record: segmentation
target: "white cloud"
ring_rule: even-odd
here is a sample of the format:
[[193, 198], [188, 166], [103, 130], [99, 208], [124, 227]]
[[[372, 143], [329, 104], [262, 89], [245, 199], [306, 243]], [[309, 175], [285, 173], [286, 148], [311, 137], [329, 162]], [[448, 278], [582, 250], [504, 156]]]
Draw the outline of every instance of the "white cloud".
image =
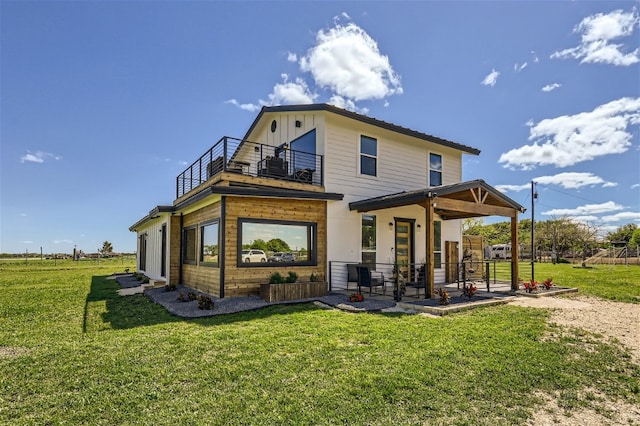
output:
[[[604, 179], [589, 172], [565, 172], [550, 176], [542, 176], [531, 179], [536, 183], [544, 185], [557, 185], [567, 189], [578, 189], [585, 186], [591, 186], [602, 185], [602, 187], [616, 187], [618, 183], [605, 181]], [[496, 188], [502, 192], [510, 191], [517, 192], [530, 189], [530, 183], [519, 185], [510, 184], [506, 185], [497, 185]]]
[[63, 239], [61, 240], [54, 240], [53, 243], [56, 244], [73, 244], [74, 242], [73, 240]]
[[337, 95], [335, 95], [330, 98], [329, 103], [338, 107], [357, 112], [361, 114], [367, 114], [369, 109], [365, 108], [358, 108], [352, 100], [344, 98]]
[[608, 213], [620, 210], [622, 210], [624, 207], [612, 201], [599, 204], [588, 204], [578, 207], [574, 209], [554, 209], [541, 213], [544, 215], [560, 216], [579, 215], [591, 215], [604, 213]]
[[51, 153], [40, 151], [32, 152], [27, 150], [27, 153], [20, 157], [21, 163], [28, 162], [43, 163], [47, 160], [50, 159], [59, 160], [63, 157], [55, 155]]
[[640, 61], [640, 47], [629, 53], [623, 53], [624, 46], [620, 44], [612, 44], [610, 41], [621, 38], [631, 36], [634, 30], [640, 23], [640, 19], [635, 9], [630, 12], [618, 10], [605, 14], [600, 13], [586, 17], [574, 28], [574, 33], [582, 33], [581, 42], [578, 46], [554, 52], [550, 58], [565, 58], [570, 57], [581, 59], [581, 63], [602, 63], [620, 66], [628, 66]]
[[539, 59], [535, 51], [531, 51], [532, 57], [533, 57], [533, 61], [534, 63], [538, 63], [539, 61]]
[[33, 241], [29, 240], [26, 240], [21, 242], [24, 244], [33, 244]]
[[550, 92], [556, 89], [561, 87], [561, 84], [557, 83], [552, 83], [554, 84], [545, 85], [542, 89], [543, 92]]
[[288, 81], [288, 75], [282, 73], [283, 83], [279, 83], [274, 86], [272, 93], [268, 95], [269, 101], [260, 101], [264, 105], [302, 104], [311, 104], [318, 95], [311, 93], [311, 92], [307, 84], [303, 79], [298, 77], [292, 82]]
[[295, 64], [298, 60], [297, 54], [291, 52], [287, 52], [287, 60], [290, 62], [294, 62]]
[[526, 145], [509, 151], [501, 155], [498, 163], [505, 163], [503, 167], [529, 170], [539, 165], [553, 165], [557, 167], [565, 167], [606, 155], [623, 153], [627, 151], [631, 145], [632, 134], [626, 130], [628, 126], [640, 124], [640, 98], [622, 98], [597, 107], [592, 111], [542, 120], [530, 128], [529, 140], [533, 141], [533, 145]]
[[530, 188], [530, 184], [516, 185], [504, 184], [506, 185], [495, 185], [495, 188], [499, 191], [504, 193], [505, 192], [518, 192]]
[[632, 189], [640, 188], [640, 183], [636, 183], [638, 184], [634, 184], [629, 188]]
[[487, 75], [482, 81], [481, 84], [486, 85], [493, 87], [496, 83], [499, 75], [501, 73], [492, 68], [492, 72]]
[[236, 106], [241, 109], [253, 112], [260, 110], [260, 106], [255, 104], [249, 103], [242, 104], [240, 103], [235, 99], [231, 99], [226, 101], [225, 102]]
[[576, 222], [585, 223], [589, 223], [598, 221], [598, 217], [593, 215], [583, 215], [581, 216], [571, 216], [570, 219]]
[[640, 212], [622, 212], [612, 215], [603, 216], [601, 219], [602, 221], [607, 222], [630, 221], [631, 220], [640, 222]]
[[381, 99], [394, 94], [401, 94], [403, 90], [400, 81], [400, 76], [392, 69], [387, 56], [380, 53], [377, 43], [362, 29], [353, 23], [345, 25], [336, 24], [332, 29], [318, 31], [316, 38], [317, 44], [308, 50], [306, 55], [299, 60], [301, 71], [310, 72], [317, 86], [331, 90], [333, 94], [356, 101], [375, 99]]
[[520, 65], [519, 63], [514, 64], [514, 71], [519, 72], [523, 70], [523, 69], [527, 67], [528, 63], [526, 62]]

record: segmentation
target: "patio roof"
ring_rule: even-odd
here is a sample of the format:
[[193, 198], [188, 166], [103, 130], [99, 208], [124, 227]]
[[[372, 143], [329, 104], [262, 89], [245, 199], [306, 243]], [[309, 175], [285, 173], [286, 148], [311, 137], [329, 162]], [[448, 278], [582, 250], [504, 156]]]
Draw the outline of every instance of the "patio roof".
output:
[[432, 199], [434, 211], [444, 220], [496, 215], [500, 216], [513, 217], [524, 212], [525, 208], [482, 180], [474, 180], [448, 185], [403, 192], [352, 202], [348, 205], [351, 211], [365, 212], [416, 204], [426, 207]]

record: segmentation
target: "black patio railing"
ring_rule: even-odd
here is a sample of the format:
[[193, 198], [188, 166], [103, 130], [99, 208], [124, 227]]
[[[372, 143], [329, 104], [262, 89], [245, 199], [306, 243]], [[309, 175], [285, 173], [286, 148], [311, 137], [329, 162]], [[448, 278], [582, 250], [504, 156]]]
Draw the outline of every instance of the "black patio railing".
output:
[[321, 186], [323, 185], [323, 156], [311, 153], [288, 149], [288, 145], [273, 146], [227, 137], [223, 137], [215, 144], [181, 173], [176, 177], [176, 199], [203, 184], [212, 177], [220, 173], [225, 172], [289, 181]]
[[[486, 291], [491, 291], [491, 284], [502, 283], [502, 287], [509, 284], [511, 280], [510, 261], [483, 260], [473, 262], [443, 263], [436, 269], [434, 286], [436, 290], [440, 285], [456, 283], [458, 291], [471, 281], [478, 286], [486, 287]], [[390, 291], [393, 291], [396, 265], [389, 263], [366, 264], [357, 262], [330, 261], [328, 273], [329, 290], [357, 291], [357, 275], [353, 275], [353, 267], [351, 273], [349, 265], [359, 264], [368, 266], [370, 270], [381, 274], [386, 284], [386, 295], [393, 296]], [[403, 295], [409, 297], [427, 297], [426, 277], [424, 270], [425, 264], [420, 263], [405, 265], [400, 268], [403, 275], [405, 287]], [[371, 289], [375, 294], [381, 294], [381, 287]], [[445, 283], [445, 277], [449, 275], [449, 281]], [[450, 269], [448, 275], [446, 269]]]

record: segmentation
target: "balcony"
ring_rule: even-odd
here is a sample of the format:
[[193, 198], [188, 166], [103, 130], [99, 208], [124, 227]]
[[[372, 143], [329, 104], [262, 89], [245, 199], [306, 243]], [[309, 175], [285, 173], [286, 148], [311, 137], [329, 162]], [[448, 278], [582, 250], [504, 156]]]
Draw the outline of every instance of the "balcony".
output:
[[212, 177], [224, 172], [256, 177], [289, 181], [319, 186], [323, 186], [323, 156], [305, 152], [288, 149], [288, 145], [273, 146], [227, 137], [223, 137], [198, 159], [176, 177], [176, 199], [204, 184]]

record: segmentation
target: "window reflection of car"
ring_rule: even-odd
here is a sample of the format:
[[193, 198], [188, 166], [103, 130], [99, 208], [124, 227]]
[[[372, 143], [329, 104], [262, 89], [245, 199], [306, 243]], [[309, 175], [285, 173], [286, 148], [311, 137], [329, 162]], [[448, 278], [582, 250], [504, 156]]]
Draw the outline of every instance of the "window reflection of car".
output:
[[271, 262], [281, 262], [282, 260], [283, 252], [276, 252], [271, 256], [270, 256], [268, 260]]
[[282, 262], [294, 262], [295, 260], [295, 256], [293, 253], [287, 252], [282, 254], [281, 259]]
[[265, 252], [261, 250], [250, 249], [252, 250], [242, 250], [242, 259], [244, 263], [257, 262], [267, 262], [267, 258]]

